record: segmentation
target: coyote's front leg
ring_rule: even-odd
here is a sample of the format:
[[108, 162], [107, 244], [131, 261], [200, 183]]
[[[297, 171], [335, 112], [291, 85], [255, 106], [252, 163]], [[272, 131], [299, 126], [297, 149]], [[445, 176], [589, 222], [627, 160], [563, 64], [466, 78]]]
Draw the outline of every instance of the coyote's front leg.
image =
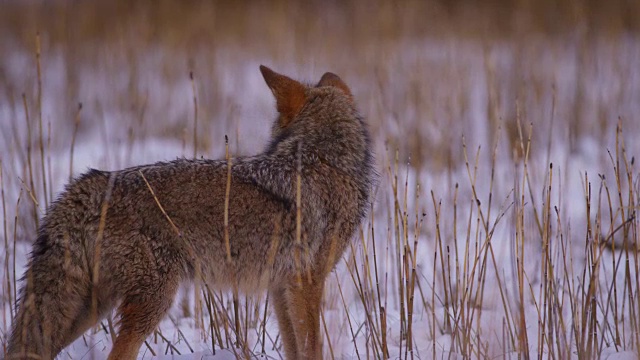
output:
[[289, 279], [275, 291], [270, 292], [274, 298], [274, 306], [278, 320], [286, 357], [290, 359], [304, 359], [315, 360], [322, 359], [322, 345], [320, 335], [320, 309], [323, 292], [325, 277], [319, 274], [312, 274], [302, 273], [300, 279], [296, 276]]

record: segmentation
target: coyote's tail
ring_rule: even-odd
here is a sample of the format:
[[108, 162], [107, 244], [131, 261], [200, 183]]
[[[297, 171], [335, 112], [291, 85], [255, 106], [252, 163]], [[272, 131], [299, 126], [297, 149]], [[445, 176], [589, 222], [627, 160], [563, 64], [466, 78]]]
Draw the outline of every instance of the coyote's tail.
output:
[[64, 246], [59, 243], [52, 242], [47, 235], [41, 233], [34, 245], [29, 266], [24, 276], [17, 314], [13, 321], [12, 330], [7, 349], [6, 359], [53, 359], [61, 350], [93, 324], [90, 308], [91, 302], [88, 284], [89, 275], [79, 269], [77, 265], [72, 265], [70, 260], [65, 258]]

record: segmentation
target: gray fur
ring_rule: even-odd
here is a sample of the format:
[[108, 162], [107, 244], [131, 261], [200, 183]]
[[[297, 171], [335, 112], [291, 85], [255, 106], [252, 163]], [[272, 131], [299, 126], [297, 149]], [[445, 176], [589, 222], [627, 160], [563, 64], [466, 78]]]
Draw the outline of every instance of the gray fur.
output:
[[[231, 262], [227, 261], [224, 220], [228, 160], [200, 160], [182, 159], [129, 168], [113, 172], [90, 170], [70, 183], [48, 210], [39, 229], [22, 285], [19, 309], [8, 346], [8, 358], [27, 358], [23, 351], [50, 359], [115, 307], [122, 317], [121, 331], [149, 334], [166, 313], [181, 282], [200, 278], [216, 289], [231, 289], [235, 286], [246, 293], [278, 288], [278, 282], [300, 272], [294, 254], [298, 251], [302, 268], [316, 272], [315, 265], [328, 263], [329, 271], [340, 258], [370, 205], [370, 195], [374, 174], [368, 131], [351, 98], [334, 86], [305, 86], [306, 102], [294, 119], [284, 128], [275, 123], [271, 141], [264, 152], [255, 156], [232, 159], [228, 215]], [[301, 169], [302, 245], [296, 245], [296, 182], [298, 163]], [[335, 254], [327, 254], [326, 243], [335, 238]], [[97, 284], [93, 283], [94, 269], [98, 269]], [[157, 197], [158, 204], [144, 179]]]

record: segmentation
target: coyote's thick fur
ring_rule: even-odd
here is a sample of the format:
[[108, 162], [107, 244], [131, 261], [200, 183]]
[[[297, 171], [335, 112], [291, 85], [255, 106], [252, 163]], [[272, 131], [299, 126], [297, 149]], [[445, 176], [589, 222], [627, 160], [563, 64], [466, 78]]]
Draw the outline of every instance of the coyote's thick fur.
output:
[[350, 90], [338, 76], [327, 72], [315, 86], [306, 85], [261, 66], [262, 75], [275, 97], [279, 115], [273, 126], [272, 138], [265, 151], [255, 156], [218, 160], [198, 160], [180, 159], [111, 172], [91, 170], [70, 183], [49, 209], [40, 226], [20, 292], [19, 310], [15, 318], [6, 356], [11, 359], [53, 359], [58, 353], [116, 307], [119, 331], [108, 359], [135, 359], [141, 346], [170, 308], [180, 283], [186, 280], [202, 280], [215, 289], [236, 289], [243, 293], [268, 290], [277, 318], [287, 359], [318, 359], [322, 357], [319, 326], [320, 307], [325, 279], [343, 254], [369, 206], [373, 176], [371, 147], [367, 127], [358, 113]]

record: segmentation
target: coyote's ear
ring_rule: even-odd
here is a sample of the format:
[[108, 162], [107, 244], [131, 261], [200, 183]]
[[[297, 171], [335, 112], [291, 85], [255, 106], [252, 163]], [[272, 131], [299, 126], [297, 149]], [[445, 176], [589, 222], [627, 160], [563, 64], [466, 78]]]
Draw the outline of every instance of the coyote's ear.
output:
[[266, 83], [273, 93], [276, 99], [277, 110], [281, 114], [283, 123], [279, 124], [283, 127], [287, 126], [300, 111], [306, 102], [305, 90], [305, 86], [298, 82], [286, 76], [277, 73], [262, 64], [260, 70], [264, 78]]
[[322, 77], [318, 83], [317, 87], [328, 86], [332, 86], [341, 90], [352, 102], [353, 96], [348, 86], [344, 83], [340, 77], [335, 74], [330, 72], [326, 72]]

